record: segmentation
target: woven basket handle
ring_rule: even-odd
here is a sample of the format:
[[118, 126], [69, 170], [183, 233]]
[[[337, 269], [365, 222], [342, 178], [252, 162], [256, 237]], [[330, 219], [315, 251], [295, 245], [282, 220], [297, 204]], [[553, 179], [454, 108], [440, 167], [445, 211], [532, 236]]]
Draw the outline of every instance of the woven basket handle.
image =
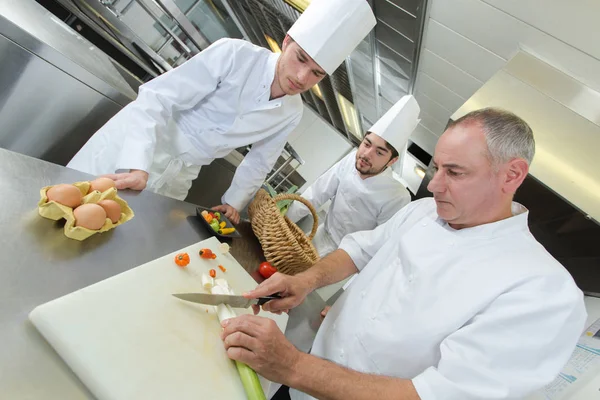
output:
[[318, 217], [316, 211], [310, 202], [299, 195], [295, 194], [279, 194], [272, 198], [276, 202], [284, 200], [294, 200], [299, 201], [304, 204], [308, 208], [311, 213], [313, 217], [313, 225], [312, 230], [309, 236], [309, 240], [313, 239], [316, 233], [318, 226]]

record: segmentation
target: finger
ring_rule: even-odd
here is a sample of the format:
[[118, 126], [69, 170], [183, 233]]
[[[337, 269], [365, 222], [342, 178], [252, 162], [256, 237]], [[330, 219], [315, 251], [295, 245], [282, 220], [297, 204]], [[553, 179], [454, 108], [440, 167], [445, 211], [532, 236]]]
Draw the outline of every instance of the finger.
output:
[[129, 176], [122, 179], [115, 181], [115, 186], [118, 190], [127, 189], [132, 187], [137, 183], [137, 179], [135, 177]]
[[241, 332], [234, 332], [224, 338], [223, 342], [226, 350], [232, 347], [239, 347], [247, 349], [253, 352], [257, 351], [260, 344], [256, 338], [252, 337]]
[[213, 206], [211, 209], [211, 210], [220, 212], [224, 213], [226, 211], [226, 207], [223, 205], [219, 205], [217, 206]]
[[103, 177], [108, 178], [114, 181], [121, 179], [123, 179], [122, 178], [124, 174], [104, 174], [99, 176], [99, 177]]
[[254, 363], [256, 359], [256, 355], [252, 352], [246, 349], [238, 347], [231, 347], [226, 351], [227, 355], [230, 359], [238, 361], [246, 364], [252, 368], [255, 369]]
[[252, 307], [254, 315], [255, 315], [259, 314], [260, 310], [260, 306], [256, 305], [252, 305]]
[[261, 324], [263, 317], [253, 316], [255, 315], [244, 314], [244, 315], [237, 317], [225, 320], [221, 324], [224, 328], [221, 334], [221, 338], [225, 338], [235, 332], [242, 332], [250, 336], [255, 337], [259, 337]]
[[240, 218], [239, 213], [236, 212], [232, 214], [231, 220], [235, 225], [239, 224]]
[[262, 310], [274, 313], [281, 312], [286, 312], [290, 309], [296, 306], [297, 299], [291, 296], [278, 300], [271, 300], [263, 305]]

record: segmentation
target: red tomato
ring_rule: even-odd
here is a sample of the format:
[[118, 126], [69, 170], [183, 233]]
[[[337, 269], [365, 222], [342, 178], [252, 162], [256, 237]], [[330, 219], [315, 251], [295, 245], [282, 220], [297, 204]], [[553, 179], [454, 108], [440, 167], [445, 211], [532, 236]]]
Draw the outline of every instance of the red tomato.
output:
[[259, 273], [266, 279], [273, 275], [277, 270], [276, 268], [272, 266], [269, 262], [263, 262], [262, 264], [261, 262], [259, 269]]

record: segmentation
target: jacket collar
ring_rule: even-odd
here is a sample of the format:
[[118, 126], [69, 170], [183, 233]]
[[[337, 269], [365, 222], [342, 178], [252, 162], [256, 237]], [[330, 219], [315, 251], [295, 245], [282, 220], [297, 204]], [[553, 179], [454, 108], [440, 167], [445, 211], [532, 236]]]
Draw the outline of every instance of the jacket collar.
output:
[[477, 239], [475, 238], [486, 238], [503, 236], [525, 231], [529, 232], [527, 221], [529, 212], [527, 208], [516, 202], [512, 202], [511, 206], [512, 216], [508, 218], [498, 221], [473, 227], [456, 230], [450, 227], [447, 222], [438, 217], [436, 222], [445, 227], [446, 229], [460, 237]]

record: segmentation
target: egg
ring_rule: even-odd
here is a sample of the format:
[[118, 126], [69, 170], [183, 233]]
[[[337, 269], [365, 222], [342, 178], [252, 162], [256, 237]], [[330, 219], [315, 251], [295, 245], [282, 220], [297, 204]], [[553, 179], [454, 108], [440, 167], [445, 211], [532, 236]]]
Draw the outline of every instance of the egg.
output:
[[115, 183], [112, 179], [104, 177], [100, 177], [90, 182], [90, 188], [88, 192], [89, 193], [95, 190], [97, 190], [101, 192], [103, 192], [111, 188], [115, 187]]
[[89, 229], [93, 230], [97, 230], [101, 228], [104, 224], [107, 216], [105, 210], [100, 205], [91, 203], [89, 204], [84, 204], [78, 207], [74, 210], [75, 222], [75, 226], [80, 226]]
[[80, 205], [82, 200], [82, 194], [80, 190], [76, 187], [72, 185], [68, 184], [58, 184], [48, 189], [47, 194], [49, 201], [54, 201], [61, 204], [69, 207], [74, 208]]
[[117, 223], [121, 216], [121, 206], [115, 200], [102, 200], [97, 203], [99, 205], [105, 210], [107, 216], [113, 223]]

